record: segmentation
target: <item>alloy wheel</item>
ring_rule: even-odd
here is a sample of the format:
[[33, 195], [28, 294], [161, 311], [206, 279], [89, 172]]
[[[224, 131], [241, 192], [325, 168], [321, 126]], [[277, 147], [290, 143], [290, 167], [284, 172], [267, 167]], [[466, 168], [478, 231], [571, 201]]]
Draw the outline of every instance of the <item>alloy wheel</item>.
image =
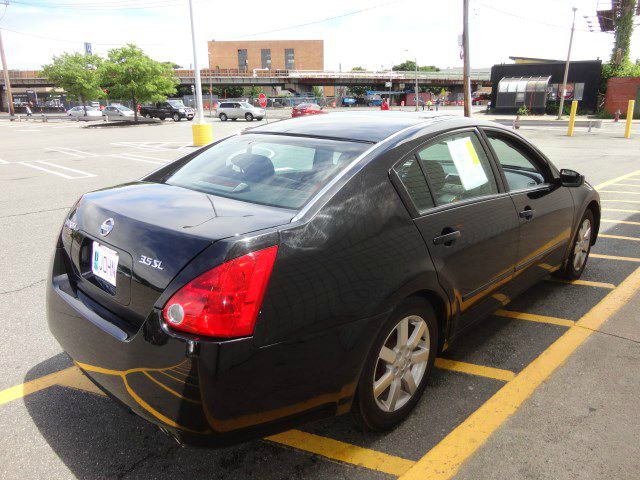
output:
[[374, 372], [373, 393], [376, 403], [380, 409], [386, 412], [393, 412], [403, 407], [413, 396], [423, 379], [429, 359], [430, 345], [429, 331], [425, 320], [418, 315], [411, 315], [402, 319], [389, 334], [380, 351]]
[[589, 218], [585, 218], [580, 227], [577, 235], [575, 245], [574, 244], [573, 266], [576, 271], [580, 271], [587, 259], [591, 243], [591, 234], [592, 230], [591, 223]]

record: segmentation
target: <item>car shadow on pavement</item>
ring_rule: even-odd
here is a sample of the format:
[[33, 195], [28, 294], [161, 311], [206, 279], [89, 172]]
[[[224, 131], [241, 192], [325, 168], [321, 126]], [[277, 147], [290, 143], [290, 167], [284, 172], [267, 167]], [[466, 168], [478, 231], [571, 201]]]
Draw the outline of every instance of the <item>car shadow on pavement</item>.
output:
[[[300, 478], [383, 478], [383, 475], [328, 461], [306, 453], [258, 440], [223, 449], [212, 450], [180, 446], [149, 423], [126, 411], [108, 398], [68, 387], [52, 386], [23, 398], [28, 413], [47, 443], [75, 477], [83, 479], [112, 478], [195, 478], [269, 479]], [[33, 367], [26, 376], [25, 382], [73, 365], [65, 354], [60, 354]]]

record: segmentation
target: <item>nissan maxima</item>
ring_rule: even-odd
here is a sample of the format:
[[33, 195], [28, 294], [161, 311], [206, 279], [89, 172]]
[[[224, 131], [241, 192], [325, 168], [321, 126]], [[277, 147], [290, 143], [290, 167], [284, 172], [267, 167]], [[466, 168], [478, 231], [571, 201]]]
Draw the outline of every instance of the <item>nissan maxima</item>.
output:
[[388, 430], [407, 418], [423, 393], [436, 357], [468, 328], [549, 274], [576, 280], [583, 272], [600, 226], [599, 194], [574, 170], [558, 170], [542, 152], [518, 134], [495, 123], [452, 116], [421, 116], [396, 112], [317, 115], [277, 122], [243, 131], [185, 156], [137, 181], [83, 195], [68, 213], [59, 236], [48, 282], [48, 320], [51, 332], [78, 367], [113, 399], [185, 444], [220, 446], [279, 431], [309, 420], [350, 412], [364, 429]]

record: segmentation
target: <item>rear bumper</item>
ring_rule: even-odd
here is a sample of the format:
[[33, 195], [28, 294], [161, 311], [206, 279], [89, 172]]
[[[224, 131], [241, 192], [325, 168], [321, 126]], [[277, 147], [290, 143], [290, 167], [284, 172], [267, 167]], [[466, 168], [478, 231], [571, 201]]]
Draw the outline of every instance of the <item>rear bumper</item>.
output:
[[49, 328], [62, 347], [87, 376], [111, 396], [138, 415], [168, 431], [182, 442], [194, 445], [223, 446], [283, 430], [307, 420], [329, 416], [349, 411], [360, 369], [369, 347], [370, 328], [379, 322], [371, 319], [339, 327], [287, 343], [258, 347], [251, 338], [220, 342], [208, 341], [193, 342], [191, 354], [188, 340], [167, 333], [162, 327], [159, 312], [153, 311], [138, 331], [130, 330], [80, 291], [75, 290], [66, 273], [60, 273], [64, 250], [58, 248], [47, 291], [47, 304]]

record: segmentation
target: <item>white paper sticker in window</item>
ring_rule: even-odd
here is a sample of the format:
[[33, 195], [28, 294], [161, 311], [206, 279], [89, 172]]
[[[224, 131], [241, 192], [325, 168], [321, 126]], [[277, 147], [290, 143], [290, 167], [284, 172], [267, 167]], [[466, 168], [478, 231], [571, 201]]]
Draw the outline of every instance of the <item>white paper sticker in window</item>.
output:
[[466, 137], [446, 142], [452, 159], [458, 172], [461, 182], [465, 190], [469, 191], [487, 183], [488, 179], [470, 137]]

